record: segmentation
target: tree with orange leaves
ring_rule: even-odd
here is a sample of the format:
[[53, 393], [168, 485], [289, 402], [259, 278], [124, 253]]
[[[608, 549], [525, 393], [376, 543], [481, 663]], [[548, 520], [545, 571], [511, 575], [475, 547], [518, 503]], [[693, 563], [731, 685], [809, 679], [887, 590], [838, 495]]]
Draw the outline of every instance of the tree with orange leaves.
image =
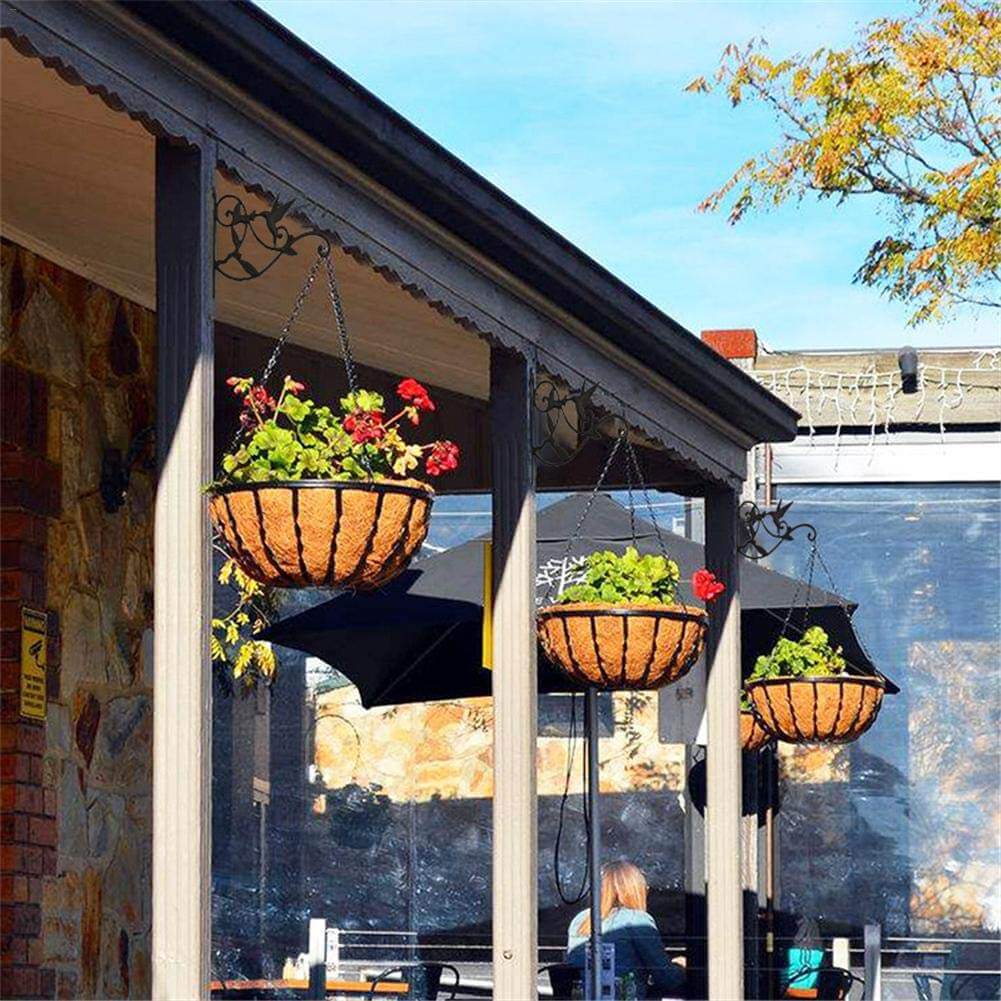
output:
[[1001, 307], [1001, 8], [989, 0], [925, 0], [909, 18], [876, 20], [864, 28], [855, 44], [845, 49], [821, 48], [809, 56], [774, 60], [765, 54], [765, 42], [752, 40], [746, 47], [728, 46], [713, 79], [697, 78], [685, 89], [699, 93], [723, 89], [734, 107], [747, 99], [762, 102], [773, 110], [783, 128], [782, 139], [773, 149], [747, 161], [698, 207], [711, 212], [728, 205], [731, 224], [751, 210], [812, 194], [841, 201], [860, 196], [875, 198], [889, 213], [889, 232], [871, 247], [854, 279], [913, 305], [912, 324], [940, 314], [956, 303]]

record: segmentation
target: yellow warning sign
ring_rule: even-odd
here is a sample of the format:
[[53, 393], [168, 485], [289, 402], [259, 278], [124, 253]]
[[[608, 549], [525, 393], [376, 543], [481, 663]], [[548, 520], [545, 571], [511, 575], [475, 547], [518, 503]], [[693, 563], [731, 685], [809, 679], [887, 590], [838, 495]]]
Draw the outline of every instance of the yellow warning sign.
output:
[[45, 613], [25, 607], [22, 610], [21, 639], [21, 665], [20, 712], [22, 716], [43, 721], [46, 717], [47, 617]]

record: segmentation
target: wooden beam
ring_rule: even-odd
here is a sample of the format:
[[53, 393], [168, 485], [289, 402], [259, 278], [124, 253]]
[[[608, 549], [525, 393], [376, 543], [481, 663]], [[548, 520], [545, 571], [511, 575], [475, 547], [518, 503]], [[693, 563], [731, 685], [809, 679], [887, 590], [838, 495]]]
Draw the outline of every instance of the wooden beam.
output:
[[536, 810], [537, 672], [535, 626], [535, 471], [531, 447], [532, 367], [523, 357], [495, 348], [491, 354], [491, 434], [494, 590], [493, 621], [494, 783], [493, 810], [493, 957], [494, 997], [500, 1001], [528, 1001], [537, 997], [537, 833]]
[[726, 591], [711, 608], [707, 655], [707, 804], [706, 835], [708, 935], [708, 981], [710, 1001], [733, 1001], [744, 997], [743, 972], [743, 915], [741, 865], [741, 816], [742, 794], [741, 753], [739, 738], [739, 695], [741, 680], [739, 566], [736, 548], [738, 493], [730, 489], [711, 490], [706, 499], [705, 553], [707, 566], [726, 584]]
[[159, 472], [155, 506], [153, 815], [153, 995], [156, 999], [184, 1001], [208, 996], [210, 966], [211, 668], [209, 654], [212, 584], [210, 535], [203, 487], [212, 477], [213, 269], [214, 240], [212, 190], [215, 165], [215, 145], [208, 141], [200, 149], [157, 140], [155, 180], [158, 362], [157, 441]]
[[758, 998], [766, 996], [761, 992], [760, 979], [759, 875], [760, 871], [759, 842], [759, 802], [758, 791], [760, 783], [759, 751], [741, 753], [742, 760], [741, 877], [742, 884], [745, 960], [745, 990], [747, 998]]

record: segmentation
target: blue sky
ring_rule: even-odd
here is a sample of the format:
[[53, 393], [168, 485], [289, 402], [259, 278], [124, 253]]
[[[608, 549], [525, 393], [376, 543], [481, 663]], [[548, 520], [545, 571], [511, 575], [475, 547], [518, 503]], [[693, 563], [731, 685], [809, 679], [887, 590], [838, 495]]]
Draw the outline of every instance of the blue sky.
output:
[[693, 332], [704, 328], [751, 326], [774, 349], [970, 345], [998, 342], [997, 315], [967, 311], [940, 323], [907, 328], [908, 309], [850, 281], [870, 244], [886, 231], [871, 202], [788, 205], [730, 227], [721, 216], [699, 215], [694, 208], [734, 167], [778, 138], [777, 126], [766, 112], [747, 105], [732, 111], [723, 97], [684, 94], [682, 89], [695, 75], [712, 73], [726, 44], [765, 36], [774, 55], [809, 51], [822, 44], [848, 44], [860, 22], [910, 11], [913, 4], [874, 0], [863, 2], [780, 2], [616, 3], [468, 0], [263, 0], [263, 9]]

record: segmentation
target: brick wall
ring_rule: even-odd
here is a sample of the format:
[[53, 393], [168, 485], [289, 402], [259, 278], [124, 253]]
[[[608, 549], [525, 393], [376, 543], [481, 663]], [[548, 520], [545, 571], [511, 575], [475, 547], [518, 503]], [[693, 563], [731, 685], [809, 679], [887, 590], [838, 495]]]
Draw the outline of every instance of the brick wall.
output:
[[[0, 995], [6, 998], [55, 996], [55, 972], [42, 966], [41, 911], [43, 877], [56, 873], [56, 795], [42, 786], [46, 723], [20, 717], [20, 627], [22, 606], [46, 609], [47, 522], [60, 513], [60, 468], [46, 457], [48, 434], [48, 387], [45, 379], [16, 365], [4, 364], [0, 389], [0, 664], [2, 675], [2, 749], [0, 753], [0, 840], [0, 917], [2, 921], [2, 965], [0, 969]], [[47, 683], [49, 697], [59, 698], [58, 619], [50, 614]]]

